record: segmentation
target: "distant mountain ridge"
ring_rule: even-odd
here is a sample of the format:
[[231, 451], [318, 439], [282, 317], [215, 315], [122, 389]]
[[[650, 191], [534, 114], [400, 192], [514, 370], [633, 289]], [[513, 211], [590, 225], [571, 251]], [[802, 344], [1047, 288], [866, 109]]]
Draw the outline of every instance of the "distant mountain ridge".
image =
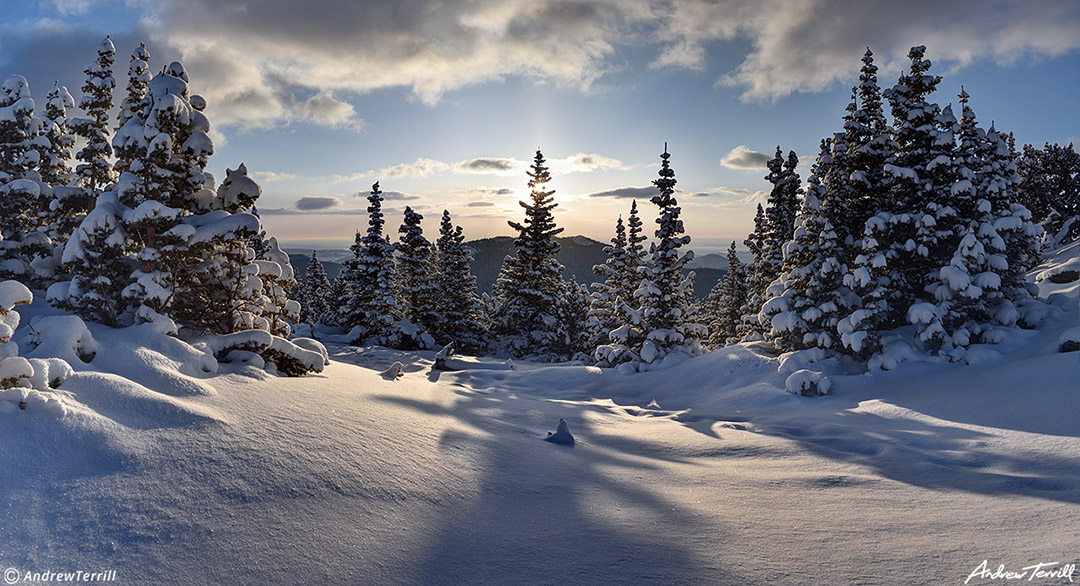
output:
[[[607, 245], [584, 236], [556, 237], [562, 249], [556, 258], [566, 267], [564, 278], [573, 278], [579, 283], [589, 284], [600, 280], [593, 271], [593, 266], [604, 263], [607, 257], [602, 248]], [[490, 292], [506, 256], [514, 254], [513, 237], [502, 236], [471, 241], [466, 243], [472, 250], [474, 259], [472, 269], [477, 278], [478, 289], [482, 292]], [[718, 254], [707, 254], [693, 260], [683, 272], [692, 271], [696, 274], [694, 292], [697, 297], [704, 298], [716, 283], [726, 272], [726, 257]], [[352, 255], [348, 250], [331, 249], [317, 251], [327, 273], [331, 280], [341, 271], [341, 262]], [[310, 251], [293, 248], [285, 248], [298, 275], [303, 275], [310, 261]]]

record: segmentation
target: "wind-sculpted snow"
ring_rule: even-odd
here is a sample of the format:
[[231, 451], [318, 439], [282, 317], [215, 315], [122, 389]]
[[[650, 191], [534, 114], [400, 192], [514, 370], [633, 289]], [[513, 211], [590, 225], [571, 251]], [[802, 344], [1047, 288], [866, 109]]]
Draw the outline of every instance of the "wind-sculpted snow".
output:
[[[98, 350], [88, 363], [79, 358], [56, 390], [26, 394], [25, 410], [0, 395], [0, 487], [12, 505], [0, 508], [0, 564], [25, 571], [84, 567], [116, 569], [122, 583], [320, 584], [902, 584], [925, 585], [963, 582], [983, 561], [1014, 567], [1076, 558], [1072, 529], [1080, 499], [1080, 439], [1077, 353], [1059, 351], [1060, 340], [1075, 338], [1080, 283], [1039, 283], [1046, 308], [1037, 329], [993, 331], [995, 343], [970, 346], [971, 365], [928, 355], [913, 342], [913, 324], [886, 336], [877, 368], [816, 350], [777, 355], [762, 343], [742, 343], [641, 373], [576, 363], [546, 363], [444, 354], [399, 351], [373, 346], [355, 347], [317, 327], [313, 333], [326, 342], [293, 341], [318, 358], [323, 372], [296, 378], [268, 375], [250, 353], [219, 364], [209, 342], [189, 344], [146, 326], [119, 330], [87, 325]], [[832, 382], [828, 395], [807, 397], [784, 391], [791, 375]], [[543, 441], [561, 418], [574, 437], [573, 450]], [[25, 322], [60, 324], [41, 303], [25, 307]], [[1039, 271], [1073, 259], [1075, 251], [1051, 255]], [[19, 327], [14, 342], [28, 350], [30, 334]]]

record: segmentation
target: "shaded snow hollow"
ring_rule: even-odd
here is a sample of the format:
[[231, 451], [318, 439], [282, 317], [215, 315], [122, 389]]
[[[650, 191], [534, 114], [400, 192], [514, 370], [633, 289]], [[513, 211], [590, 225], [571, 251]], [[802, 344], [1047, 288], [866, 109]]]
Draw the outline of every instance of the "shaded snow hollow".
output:
[[[148, 329], [111, 330], [91, 324], [82, 352], [62, 347], [75, 372], [54, 391], [61, 409], [0, 412], [0, 486], [8, 502], [0, 511], [0, 565], [23, 571], [117, 570], [117, 583], [282, 584], [914, 584], [962, 583], [983, 561], [1015, 570], [1034, 564], [1077, 560], [1075, 528], [1080, 521], [1080, 354], [1057, 351], [1079, 322], [1080, 283], [1039, 283], [1052, 306], [1042, 330], [1019, 332], [987, 350], [996, 357], [966, 365], [899, 358], [891, 370], [852, 375], [846, 364], [814, 354], [774, 357], [752, 343], [728, 347], [665, 369], [633, 375], [582, 365], [546, 365], [457, 356], [445, 360], [453, 370], [434, 370], [435, 354], [329, 344], [330, 363], [322, 373], [294, 379], [270, 375], [242, 355], [227, 364], [207, 363], [205, 353]], [[791, 374], [817, 372], [831, 380], [829, 395], [810, 398], [784, 392]], [[24, 324], [60, 327], [42, 302], [20, 307]], [[576, 438], [573, 450], [542, 441], [561, 418]], [[1038, 268], [1043, 272], [1080, 255], [1076, 244]], [[26, 355], [36, 358], [30, 332], [20, 326], [14, 338]]]

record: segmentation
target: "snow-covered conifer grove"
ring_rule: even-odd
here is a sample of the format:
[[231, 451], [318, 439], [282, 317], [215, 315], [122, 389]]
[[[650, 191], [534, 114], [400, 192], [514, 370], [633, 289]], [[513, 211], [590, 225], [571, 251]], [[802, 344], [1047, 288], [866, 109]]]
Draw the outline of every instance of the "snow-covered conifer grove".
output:
[[[579, 241], [560, 237], [580, 198], [566, 176], [570, 159], [548, 159], [538, 147], [523, 177], [512, 179], [513, 158], [488, 163], [529, 191], [502, 227], [514, 233], [501, 264], [474, 263], [482, 246], [465, 238], [477, 218], [391, 189], [402, 168], [363, 173], [365, 209], [339, 210], [355, 240], [348, 251], [313, 250], [306, 267], [267, 214], [292, 214], [259, 184], [281, 172], [231, 160], [216, 168], [209, 100], [197, 94], [203, 59], [152, 66], [151, 46], [118, 47], [107, 35], [76, 80], [57, 80], [34, 97], [26, 76], [8, 75], [0, 88], [0, 466], [8, 506], [0, 507], [0, 565], [8, 583], [64, 581], [42, 571], [117, 570], [121, 583], [712, 584], [974, 583], [989, 556], [1015, 556], [992, 563], [1065, 572], [1077, 551], [1068, 531], [1080, 502], [1076, 385], [1080, 344], [1080, 156], [1072, 144], [1020, 145], [964, 87], [948, 87], [921, 46], [912, 47], [894, 84], [882, 88], [872, 50], [863, 52], [857, 82], [812, 159], [770, 142], [751, 179], [764, 182], [751, 233], [730, 244], [723, 273], [695, 264], [692, 201], [679, 144], [657, 136], [652, 185], [592, 194], [639, 197], [598, 219], [611, 238], [581, 269], [559, 258]], [[264, 64], [254, 62], [298, 105], [332, 101]], [[463, 30], [496, 26], [481, 19], [459, 23]], [[977, 559], [957, 543], [978, 537]], [[536, 34], [514, 24], [506, 35]], [[564, 18], [590, 17], [575, 7]]]

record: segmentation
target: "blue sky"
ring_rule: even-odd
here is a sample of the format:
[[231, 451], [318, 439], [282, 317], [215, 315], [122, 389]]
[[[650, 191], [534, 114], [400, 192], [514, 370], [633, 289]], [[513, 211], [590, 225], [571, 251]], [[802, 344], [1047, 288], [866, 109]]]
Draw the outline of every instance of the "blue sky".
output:
[[0, 1], [0, 75], [24, 74], [39, 98], [56, 78], [78, 98], [84, 66], [105, 34], [110, 34], [119, 52], [115, 76], [123, 87], [129, 53], [141, 40], [149, 46], [155, 71], [172, 59], [185, 62], [194, 92], [206, 97], [217, 150], [209, 169], [219, 178], [243, 161], [264, 188], [260, 206], [267, 229], [288, 244], [327, 247], [345, 246], [365, 223], [364, 196], [376, 178], [390, 195], [387, 219], [395, 225], [405, 204], [424, 212], [426, 229], [435, 231], [441, 209], [449, 209], [471, 239], [511, 233], [505, 220], [521, 218], [518, 202], [527, 192], [524, 170], [538, 146], [552, 163], [560, 223], [568, 232], [607, 241], [619, 214], [626, 214], [634, 194], [648, 217], [647, 192], [666, 140], [679, 182], [686, 226], [699, 252], [716, 251], [751, 229], [753, 210], [767, 188], [760, 153], [771, 153], [778, 144], [801, 155], [804, 180], [820, 139], [837, 130], [866, 45], [876, 52], [882, 88], [893, 83], [912, 44], [926, 44], [936, 73], [945, 76], [935, 100], [948, 104], [964, 84], [979, 120], [1016, 133], [1019, 142], [1068, 142], [1080, 136], [1080, 110], [1075, 107], [1080, 81], [1080, 3], [1059, 1], [895, 2], [744, 0], [383, 0], [367, 1], [65, 0], [22, 2]]

